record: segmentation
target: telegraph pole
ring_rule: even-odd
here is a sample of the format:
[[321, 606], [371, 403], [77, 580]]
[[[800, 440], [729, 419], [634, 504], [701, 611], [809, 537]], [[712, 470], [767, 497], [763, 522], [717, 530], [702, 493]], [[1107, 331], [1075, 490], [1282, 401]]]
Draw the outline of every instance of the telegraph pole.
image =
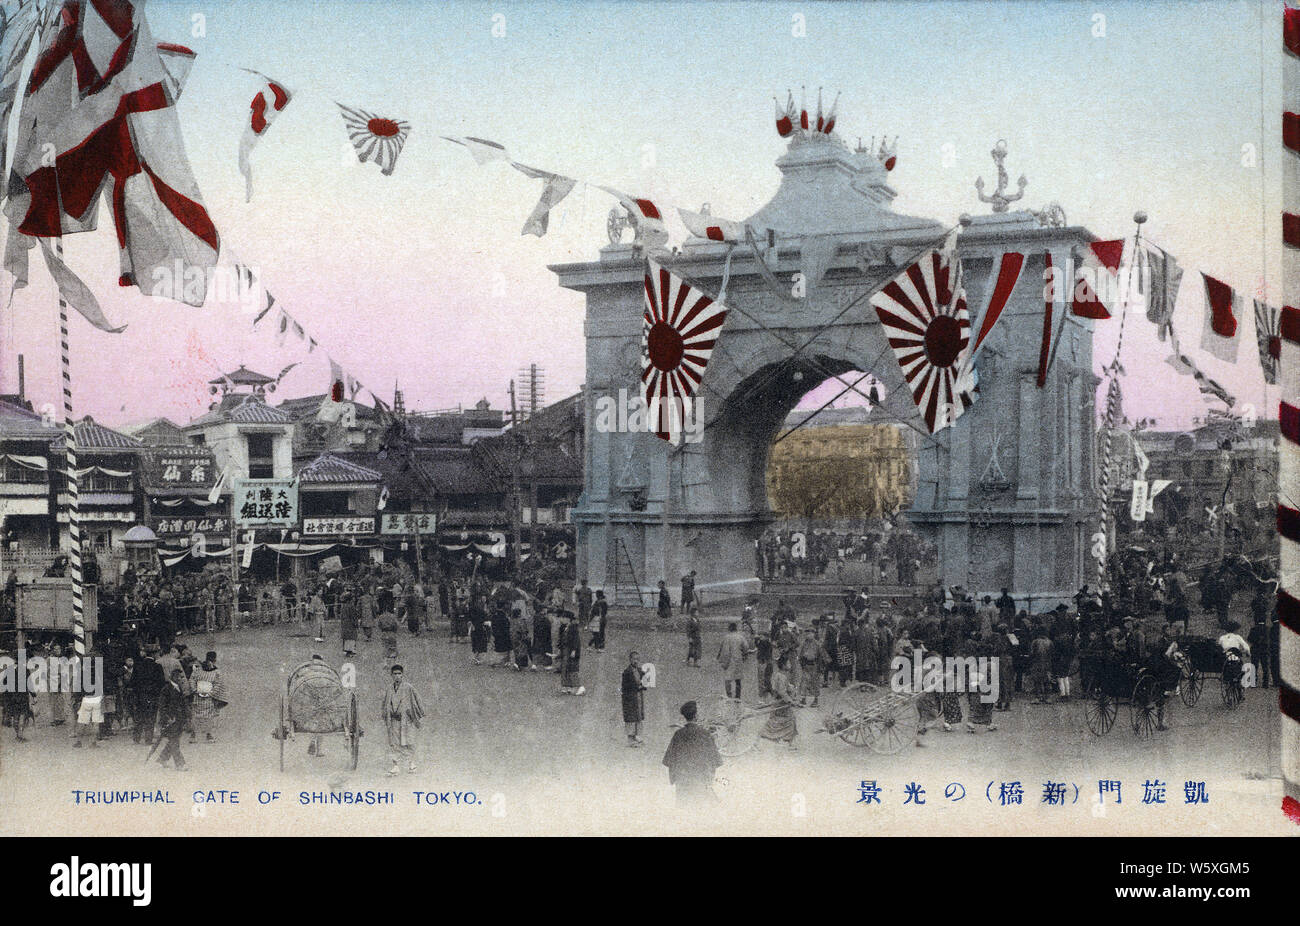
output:
[[511, 420], [512, 424], [511, 433], [512, 451], [510, 459], [511, 473], [511, 523], [514, 569], [515, 576], [519, 577], [521, 570], [521, 491], [520, 468], [522, 453], [521, 436], [518, 431], [519, 423], [516, 395], [515, 382], [511, 379], [509, 387]]

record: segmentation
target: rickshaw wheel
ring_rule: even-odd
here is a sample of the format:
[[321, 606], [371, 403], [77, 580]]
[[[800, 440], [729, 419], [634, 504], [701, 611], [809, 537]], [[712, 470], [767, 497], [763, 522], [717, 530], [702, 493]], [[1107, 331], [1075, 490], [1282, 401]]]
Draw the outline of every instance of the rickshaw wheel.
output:
[[1142, 675], [1135, 684], [1130, 705], [1133, 731], [1139, 736], [1151, 736], [1155, 729], [1158, 715], [1158, 704], [1159, 696], [1155, 679], [1148, 675]]
[[713, 717], [709, 724], [720, 754], [727, 757], [733, 757], [741, 755], [753, 748], [757, 741], [756, 717], [749, 715], [742, 700], [725, 697], [720, 698]]
[[835, 734], [844, 742], [857, 747], [865, 747], [873, 744], [881, 728], [881, 722], [875, 719], [861, 723], [863, 716], [879, 713], [874, 706], [878, 698], [873, 685], [860, 681], [842, 689], [837, 695], [824, 719], [824, 727]]
[[1115, 699], [1108, 695], [1100, 682], [1094, 682], [1087, 695], [1085, 710], [1085, 720], [1090, 731], [1096, 735], [1104, 735], [1112, 728], [1118, 712], [1118, 705]]
[[1221, 675], [1221, 698], [1225, 708], [1234, 709], [1240, 705], [1243, 699], [1244, 693], [1239, 679], [1235, 681], [1228, 679], [1225, 675]]
[[1204, 677], [1202, 672], [1194, 666], [1189, 665], [1180, 681], [1180, 698], [1187, 707], [1194, 707], [1199, 700], [1203, 690], [1204, 682]]
[[866, 729], [873, 734], [868, 744], [873, 751], [879, 754], [895, 754], [916, 741], [919, 724], [919, 710], [914, 699], [909, 699], [904, 702], [882, 703], [879, 719], [866, 725]]
[[359, 745], [361, 733], [356, 692], [352, 691], [350, 696], [347, 721], [347, 733], [349, 738], [351, 769], [355, 771], [358, 767], [359, 761]]

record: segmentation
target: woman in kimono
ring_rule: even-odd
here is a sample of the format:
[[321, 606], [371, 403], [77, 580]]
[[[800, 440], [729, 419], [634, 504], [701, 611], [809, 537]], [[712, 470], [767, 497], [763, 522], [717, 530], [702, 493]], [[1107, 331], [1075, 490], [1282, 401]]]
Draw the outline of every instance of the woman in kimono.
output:
[[357, 648], [359, 617], [359, 605], [354, 597], [352, 589], [348, 587], [341, 595], [338, 608], [343, 651], [346, 657], [354, 656]]
[[308, 605], [308, 612], [313, 624], [315, 642], [324, 642], [324, 625], [327, 609], [321, 592], [318, 588], [313, 594]]
[[27, 726], [34, 723], [34, 713], [32, 709], [32, 696], [26, 689], [26, 684], [19, 684], [18, 673], [26, 673], [26, 665], [15, 661], [13, 672], [15, 676], [15, 685], [0, 694], [0, 704], [3, 710], [3, 726], [10, 726], [14, 729], [17, 742], [23, 742], [27, 740], [23, 733]]
[[360, 626], [366, 640], [370, 641], [373, 637], [373, 631], [375, 626], [377, 602], [370, 586], [364, 586], [358, 601], [359, 619]]
[[[976, 725], [984, 726], [990, 733], [998, 728], [993, 722], [993, 702], [985, 700], [985, 696], [980, 689], [984, 680], [982, 673], [988, 669], [981, 669], [969, 675], [967, 696], [968, 716], [966, 727], [968, 733], [977, 733]], [[985, 664], [993, 652], [991, 641], [986, 643], [982, 637], [979, 639], [971, 638], [964, 652], [981, 660], [977, 665]]]
[[217, 652], [208, 651], [203, 662], [194, 668], [190, 679], [194, 694], [191, 710], [191, 718], [194, 731], [204, 733], [205, 742], [215, 742], [214, 734], [217, 728], [220, 710], [228, 704], [221, 674], [217, 667]]
[[581, 630], [573, 613], [566, 610], [561, 613], [561, 622], [558, 635], [561, 675], [561, 691], [566, 694], [585, 695], [585, 687], [580, 684], [580, 660], [582, 649]]
[[452, 643], [463, 643], [468, 640], [470, 623], [470, 609], [469, 590], [458, 581], [455, 586], [453, 599], [450, 603], [451, 611], [452, 635]]
[[511, 615], [510, 622], [513, 658], [513, 667], [516, 671], [531, 667], [531, 640], [530, 625], [522, 610], [518, 605]]
[[535, 610], [532, 621], [532, 670], [552, 668], [553, 661], [552, 654], [553, 650], [551, 617], [544, 608], [539, 606]]
[[498, 601], [492, 605], [491, 627], [495, 659], [494, 666], [505, 665], [509, 663], [512, 650], [510, 618], [502, 602]]
[[773, 697], [780, 706], [771, 712], [761, 733], [762, 737], [777, 742], [784, 743], [792, 749], [796, 748], [797, 727], [794, 713], [795, 693], [789, 675], [789, 657], [782, 654], [777, 663], [771, 679], [771, 689]]
[[481, 594], [476, 593], [472, 595], [469, 608], [470, 636], [473, 664], [482, 664], [483, 658], [487, 651], [490, 629], [487, 619], [485, 602]]
[[662, 620], [669, 620], [672, 615], [672, 607], [670, 595], [664, 581], [660, 580], [658, 584], [657, 611], [657, 615]]
[[397, 636], [399, 624], [397, 616], [390, 610], [380, 614], [377, 621], [381, 642], [385, 651], [385, 659], [398, 659], [397, 646]]

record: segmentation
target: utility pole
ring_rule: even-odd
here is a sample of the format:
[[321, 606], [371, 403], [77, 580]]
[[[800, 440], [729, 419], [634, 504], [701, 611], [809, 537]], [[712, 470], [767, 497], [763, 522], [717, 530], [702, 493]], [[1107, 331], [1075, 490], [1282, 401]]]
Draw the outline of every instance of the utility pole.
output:
[[521, 491], [520, 468], [523, 448], [521, 436], [518, 429], [519, 425], [515, 383], [512, 379], [509, 386], [511, 423], [511, 453], [510, 457], [511, 477], [511, 523], [514, 569], [514, 573], [517, 578], [521, 571]]

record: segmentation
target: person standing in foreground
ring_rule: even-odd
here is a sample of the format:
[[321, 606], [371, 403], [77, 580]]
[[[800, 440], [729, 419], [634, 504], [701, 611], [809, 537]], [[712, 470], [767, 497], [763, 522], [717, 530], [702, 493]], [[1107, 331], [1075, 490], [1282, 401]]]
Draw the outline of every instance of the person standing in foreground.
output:
[[392, 683], [385, 691], [381, 708], [388, 735], [389, 755], [391, 766], [387, 774], [392, 777], [398, 774], [402, 758], [406, 759], [408, 772], [416, 772], [414, 730], [419, 727], [424, 713], [415, 688], [404, 680], [404, 668], [396, 663], [391, 670]]
[[580, 683], [580, 660], [582, 649], [581, 631], [573, 612], [565, 610], [561, 614], [561, 620], [558, 630], [558, 646], [561, 676], [561, 692], [565, 694], [584, 695], [586, 690]]
[[720, 645], [717, 658], [723, 670], [724, 688], [727, 697], [739, 700], [742, 696], [742, 681], [745, 658], [749, 651], [745, 637], [740, 633], [736, 622], [731, 622], [728, 627], [728, 632], [724, 637]]
[[638, 654], [634, 651], [629, 654], [629, 662], [622, 675], [621, 686], [622, 710], [629, 747], [638, 747], [645, 744], [640, 735], [641, 724], [644, 720], [644, 695], [645, 687], [642, 670], [638, 661]]
[[191, 709], [193, 725], [196, 732], [203, 732], [206, 742], [215, 742], [215, 733], [218, 723], [219, 713], [228, 703], [221, 674], [217, 666], [217, 652], [208, 651], [202, 664], [194, 669], [191, 679], [194, 695]]
[[790, 660], [789, 655], [782, 655], [779, 659], [771, 681], [771, 693], [778, 706], [768, 715], [768, 719], [760, 734], [764, 738], [785, 744], [791, 751], [796, 750], [797, 728], [794, 707], [797, 702], [795, 690], [789, 676]]
[[712, 785], [716, 771], [723, 763], [713, 736], [709, 731], [695, 722], [698, 708], [695, 701], [688, 701], [679, 709], [686, 723], [673, 734], [662, 761], [669, 771], [669, 780], [675, 789], [678, 806], [701, 803], [712, 803], [717, 801]]
[[344, 589], [338, 608], [343, 651], [345, 657], [354, 656], [357, 648], [358, 630], [360, 619], [360, 608], [353, 595], [352, 589]]
[[168, 758], [174, 758], [176, 771], [183, 771], [187, 768], [180, 749], [180, 741], [188, 720], [188, 712], [183, 687], [184, 671], [176, 666], [171, 672], [168, 682], [162, 689], [158, 711], [160, 739], [165, 740], [162, 750], [157, 760], [162, 765], [166, 765]]
[[592, 607], [590, 624], [592, 628], [592, 634], [589, 645], [599, 651], [603, 652], [606, 642], [606, 635], [608, 616], [608, 603], [602, 589], [595, 592], [595, 600]]

